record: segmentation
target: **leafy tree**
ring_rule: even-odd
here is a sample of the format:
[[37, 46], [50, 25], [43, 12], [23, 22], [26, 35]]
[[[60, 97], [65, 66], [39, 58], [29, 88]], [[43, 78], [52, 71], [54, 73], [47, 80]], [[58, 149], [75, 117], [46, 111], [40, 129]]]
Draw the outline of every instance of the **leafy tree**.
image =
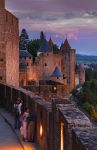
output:
[[80, 105], [85, 109], [94, 121], [97, 121], [97, 80], [93, 80], [85, 82], [81, 90], [78, 94], [74, 95], [79, 99], [80, 102]]
[[26, 29], [22, 29], [19, 42], [19, 46], [20, 50], [24, 50], [28, 49], [29, 39], [28, 33], [27, 33]]
[[45, 33], [44, 35], [43, 30], [40, 34], [40, 39], [31, 40], [28, 45], [28, 51], [32, 54], [34, 58], [37, 57], [37, 53], [41, 45], [42, 40], [45, 38]]
[[91, 118], [95, 121], [97, 121], [97, 107], [92, 106], [90, 112]]
[[86, 102], [83, 104], [83, 108], [90, 114], [92, 107], [92, 105], [88, 102]]
[[90, 69], [86, 69], [86, 78], [85, 76], [86, 80], [87, 81], [91, 81], [89, 80], [96, 79], [97, 81], [97, 70], [95, 68], [94, 70]]
[[40, 39], [41, 41], [46, 38], [46, 37], [43, 31], [41, 31], [40, 35]]
[[55, 43], [52, 48], [53, 50], [53, 52], [54, 54], [58, 52], [59, 50], [57, 45]]
[[38, 51], [40, 47], [41, 41], [40, 39], [34, 39], [36, 40], [31, 40], [28, 45], [28, 51], [34, 56], [32, 57], [37, 57], [37, 51]]

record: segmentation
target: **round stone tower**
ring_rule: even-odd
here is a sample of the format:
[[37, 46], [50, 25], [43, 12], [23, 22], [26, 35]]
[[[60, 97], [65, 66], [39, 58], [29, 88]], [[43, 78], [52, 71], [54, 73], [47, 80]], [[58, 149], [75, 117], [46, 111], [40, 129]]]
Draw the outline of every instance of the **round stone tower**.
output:
[[4, 9], [5, 7], [5, 0], [0, 0], [0, 9]]

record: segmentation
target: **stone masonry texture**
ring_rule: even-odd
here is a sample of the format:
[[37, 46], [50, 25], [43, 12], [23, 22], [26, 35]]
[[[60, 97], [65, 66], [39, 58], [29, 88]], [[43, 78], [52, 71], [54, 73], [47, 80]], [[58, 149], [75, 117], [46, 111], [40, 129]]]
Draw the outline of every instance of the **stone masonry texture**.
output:
[[[76, 107], [73, 102], [67, 99], [62, 99], [56, 98], [58, 99], [52, 99], [52, 103], [46, 101], [40, 97], [36, 95], [34, 95], [30, 92], [29, 91], [4, 84], [0, 84], [0, 106], [2, 106], [12, 113], [13, 111], [13, 105], [18, 97], [19, 97], [23, 100], [24, 106], [25, 107], [27, 107], [36, 113], [36, 121], [35, 138], [35, 142], [39, 144], [40, 150], [61, 150], [61, 143], [62, 145], [63, 143], [63, 148], [62, 150], [97, 150], [97, 128], [93, 128], [91, 122], [87, 116], [77, 108]], [[63, 125], [63, 130], [61, 130], [61, 125]], [[63, 142], [60, 141], [62, 140]]]
[[19, 85], [19, 35], [18, 20], [17, 18], [5, 9], [5, 2], [4, 0], [0, 0], [0, 81], [4, 83], [18, 87]]

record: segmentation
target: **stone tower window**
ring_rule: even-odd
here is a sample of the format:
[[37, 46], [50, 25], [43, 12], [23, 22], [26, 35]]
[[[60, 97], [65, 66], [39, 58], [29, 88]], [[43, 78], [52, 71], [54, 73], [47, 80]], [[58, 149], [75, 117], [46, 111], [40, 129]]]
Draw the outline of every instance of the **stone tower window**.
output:
[[47, 63], [45, 63], [45, 66], [47, 66]]
[[3, 62], [3, 59], [1, 57], [0, 62]]
[[63, 79], [66, 79], [66, 77], [63, 73]]
[[2, 76], [0, 76], [0, 80], [4, 79], [2, 77]]

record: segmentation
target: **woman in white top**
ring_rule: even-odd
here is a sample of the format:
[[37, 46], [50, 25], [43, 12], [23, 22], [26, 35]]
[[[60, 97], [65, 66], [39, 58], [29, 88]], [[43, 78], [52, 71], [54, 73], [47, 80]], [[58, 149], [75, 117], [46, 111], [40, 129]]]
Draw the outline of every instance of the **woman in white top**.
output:
[[24, 135], [23, 136], [23, 140], [26, 141], [27, 139], [27, 134], [28, 122], [29, 113], [29, 109], [27, 107], [23, 114], [23, 123], [22, 121]]

